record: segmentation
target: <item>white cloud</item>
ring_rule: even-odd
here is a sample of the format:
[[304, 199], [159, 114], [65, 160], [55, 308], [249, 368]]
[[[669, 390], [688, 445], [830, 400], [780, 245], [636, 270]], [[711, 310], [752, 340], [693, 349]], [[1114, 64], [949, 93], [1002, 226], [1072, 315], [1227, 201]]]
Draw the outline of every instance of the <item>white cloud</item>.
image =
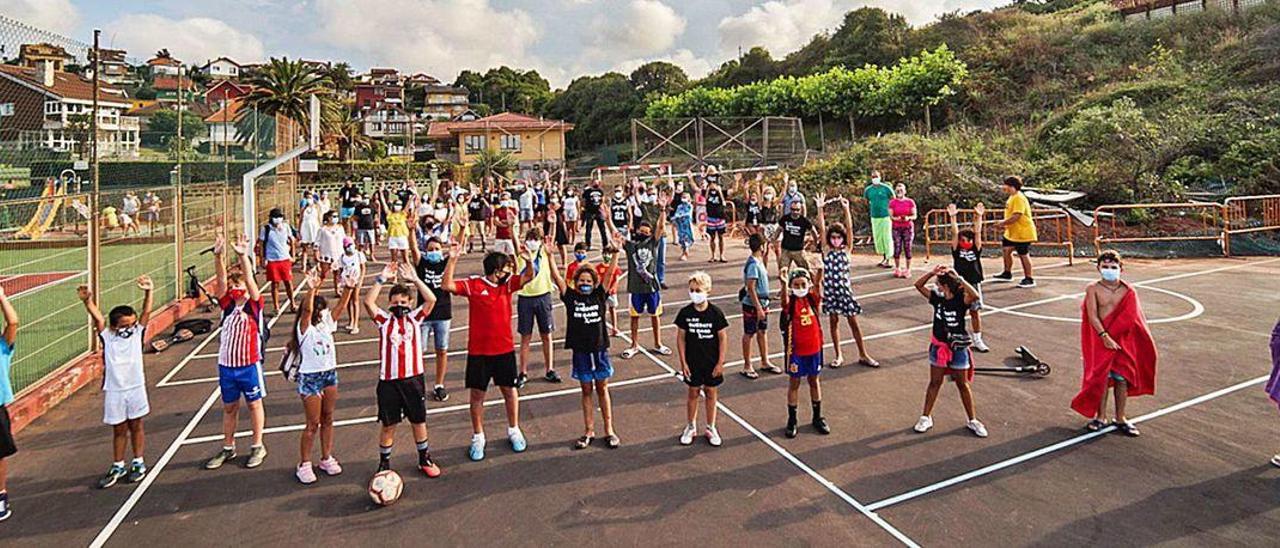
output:
[[988, 8], [1006, 3], [1006, 0], [771, 0], [753, 7], [741, 14], [723, 18], [718, 25], [721, 53], [733, 53], [740, 45], [744, 50], [757, 45], [766, 47], [776, 58], [801, 48], [815, 34], [824, 30], [833, 31], [839, 26], [846, 12], [868, 6], [881, 8], [889, 12], [903, 15], [913, 25], [925, 24], [940, 14], [962, 8], [971, 9]]
[[682, 68], [691, 79], [697, 79], [705, 76], [718, 66], [704, 56], [698, 56], [688, 49], [679, 49], [668, 54], [655, 57], [638, 58], [628, 59], [617, 63], [610, 70], [627, 75], [643, 64], [655, 61], [664, 61], [672, 63]]
[[312, 38], [329, 46], [357, 51], [373, 66], [390, 66], [412, 72], [426, 72], [444, 80], [450, 80], [462, 69], [482, 70], [502, 65], [524, 68], [538, 68], [539, 62], [529, 51], [541, 33], [528, 13], [518, 9], [502, 10], [494, 7], [486, 0], [366, 0], [359, 2], [344, 0], [318, 0], [315, 5], [320, 25]]
[[615, 12], [597, 15], [591, 26], [589, 53], [602, 58], [620, 58], [649, 55], [666, 51], [673, 46], [686, 27], [686, 20], [672, 8], [659, 0], [631, 0], [626, 6]]
[[107, 26], [115, 36], [118, 44], [129, 51], [130, 55], [144, 60], [165, 47], [178, 59], [185, 63], [200, 65], [209, 60], [225, 56], [242, 63], [262, 61], [265, 57], [265, 50], [262, 42], [252, 34], [233, 27], [225, 22], [217, 19], [198, 17], [176, 20], [157, 15], [143, 14], [124, 15]]
[[[29, 25], [45, 30], [69, 35], [76, 32], [80, 17], [77, 8], [68, 0], [0, 0], [0, 13], [18, 20]], [[81, 42], [90, 43], [91, 38], [79, 37]]]

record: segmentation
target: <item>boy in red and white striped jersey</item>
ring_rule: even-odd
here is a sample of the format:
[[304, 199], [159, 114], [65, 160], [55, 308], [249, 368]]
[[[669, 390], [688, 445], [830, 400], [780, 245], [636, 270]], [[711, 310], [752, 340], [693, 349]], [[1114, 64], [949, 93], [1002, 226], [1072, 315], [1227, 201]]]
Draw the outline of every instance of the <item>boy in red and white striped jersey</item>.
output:
[[430, 478], [439, 477], [441, 470], [430, 457], [426, 419], [426, 393], [423, 376], [421, 324], [428, 316], [437, 301], [435, 295], [408, 263], [399, 263], [399, 275], [402, 280], [410, 283], [416, 288], [422, 303], [418, 308], [412, 308], [413, 292], [409, 285], [402, 283], [394, 285], [389, 292], [389, 311], [378, 308], [377, 301], [383, 285], [398, 271], [389, 265], [375, 279], [375, 283], [364, 299], [365, 309], [378, 327], [379, 335], [379, 380], [376, 391], [379, 421], [381, 425], [379, 442], [380, 456], [378, 471], [389, 470], [396, 427], [404, 417], [410, 421], [419, 457], [419, 468]]

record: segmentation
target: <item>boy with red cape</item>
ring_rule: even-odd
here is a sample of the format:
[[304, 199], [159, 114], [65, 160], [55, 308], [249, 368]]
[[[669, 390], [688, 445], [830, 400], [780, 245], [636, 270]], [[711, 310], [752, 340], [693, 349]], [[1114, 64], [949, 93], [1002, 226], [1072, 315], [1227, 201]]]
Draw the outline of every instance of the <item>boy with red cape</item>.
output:
[[1106, 427], [1107, 388], [1112, 387], [1115, 393], [1115, 427], [1130, 438], [1140, 436], [1139, 430], [1126, 418], [1125, 409], [1128, 397], [1154, 394], [1157, 352], [1134, 287], [1120, 279], [1122, 263], [1119, 253], [1108, 250], [1099, 255], [1097, 263], [1101, 279], [1088, 285], [1082, 310], [1081, 344], [1084, 366], [1081, 390], [1072, 401], [1071, 407], [1083, 416], [1092, 418], [1085, 428], [1093, 433]]

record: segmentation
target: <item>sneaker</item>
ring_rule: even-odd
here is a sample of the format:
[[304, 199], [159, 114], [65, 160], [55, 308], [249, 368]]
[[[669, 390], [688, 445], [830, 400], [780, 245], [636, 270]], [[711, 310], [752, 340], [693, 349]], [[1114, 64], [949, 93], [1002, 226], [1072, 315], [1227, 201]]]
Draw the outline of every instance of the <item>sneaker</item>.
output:
[[1017, 285], [1018, 288], [1032, 288], [1036, 287], [1036, 283], [1033, 278], [1027, 277], [1021, 280]]
[[443, 385], [438, 385], [433, 388], [432, 392], [432, 396], [435, 401], [439, 402], [443, 402], [448, 400], [449, 396]]
[[148, 471], [146, 465], [142, 462], [133, 462], [125, 479], [126, 483], [136, 483], [142, 480], [146, 475]]
[[1002, 273], [991, 276], [991, 280], [995, 282], [1011, 282], [1013, 278], [1012, 272], [1002, 272]]
[[714, 425], [707, 425], [706, 436], [709, 444], [714, 447], [720, 447], [722, 444], [722, 439]]
[[989, 435], [984, 424], [977, 419], [971, 419], [966, 422], [966, 427], [974, 433], [974, 435], [980, 438], [985, 438]]
[[1271, 460], [1271, 464], [1275, 466], [1280, 467], [1280, 454], [1276, 454], [1278, 455], [1273, 456]]
[[297, 468], [295, 475], [300, 482], [305, 485], [311, 484], [317, 481], [317, 477], [311, 463], [309, 462], [305, 462], [300, 464]]
[[114, 486], [121, 478], [125, 477], [127, 473], [125, 467], [121, 465], [113, 463], [106, 474], [98, 480], [97, 485], [99, 489], [105, 489]]
[[551, 383], [561, 383], [562, 379], [555, 370], [548, 370], [544, 376], [545, 380]]
[[681, 445], [685, 445], [686, 446], [691, 445], [696, 434], [696, 426], [692, 424], [688, 424], [684, 429], [679, 439]]
[[913, 428], [915, 432], [920, 433], [926, 432], [933, 427], [933, 419], [929, 416], [921, 416]]
[[420, 459], [419, 468], [428, 478], [436, 478], [440, 476], [442, 472], [439, 466], [431, 459], [430, 455], [426, 455], [424, 458]]
[[260, 466], [264, 461], [267, 455], [267, 451], [264, 446], [260, 445], [251, 447], [251, 452], [246, 461], [245, 468], [251, 469]]
[[517, 375], [516, 382], [516, 389], [523, 389], [527, 383], [528, 377], [526, 373], [521, 373]]
[[343, 470], [341, 466], [335, 457], [329, 456], [331, 457], [321, 460], [317, 465], [318, 468], [330, 476], [336, 476], [341, 474]]
[[237, 454], [233, 448], [223, 448], [205, 463], [203, 467], [207, 470], [214, 470], [220, 468], [227, 461], [236, 458]]
[[831, 431], [824, 417], [817, 417], [813, 419], [812, 424], [816, 431], [820, 434], [825, 435], [829, 435]]
[[983, 340], [979, 334], [973, 337], [972, 349], [976, 351], [982, 353], [986, 353], [990, 351], [990, 349]]
[[3, 521], [9, 518], [12, 514], [8, 499], [7, 493], [0, 493], [0, 521]]
[[357, 335], [361, 332], [358, 326], [352, 326], [348, 329], [348, 333], [351, 335]]
[[527, 442], [522, 432], [517, 430], [509, 434], [509, 441], [513, 451], [517, 453], [524, 452], [527, 448]]
[[485, 444], [484, 440], [473, 438], [468, 450], [468, 455], [471, 461], [480, 461], [484, 459], [485, 453]]
[[381, 472], [391, 470], [391, 464], [389, 458], [379, 458], [379, 464], [377, 468], [377, 472]]

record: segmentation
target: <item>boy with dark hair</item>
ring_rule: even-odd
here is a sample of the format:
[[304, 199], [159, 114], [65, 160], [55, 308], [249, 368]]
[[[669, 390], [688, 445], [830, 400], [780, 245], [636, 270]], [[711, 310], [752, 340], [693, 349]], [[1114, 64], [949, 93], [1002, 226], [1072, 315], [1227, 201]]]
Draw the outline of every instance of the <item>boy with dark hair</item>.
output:
[[1012, 282], [1012, 256], [1016, 252], [1020, 260], [1024, 277], [1016, 286], [1020, 288], [1028, 288], [1035, 287], [1030, 252], [1030, 247], [1038, 238], [1032, 210], [1029, 200], [1022, 191], [1023, 185], [1022, 178], [1015, 176], [1009, 176], [1004, 179], [1001, 189], [1008, 195], [1004, 212], [1004, 219], [996, 225], [1004, 229], [1002, 240], [1003, 270], [1000, 274], [993, 276], [993, 280], [1001, 282]]
[[[426, 392], [423, 379], [422, 340], [421, 325], [428, 317], [436, 302], [435, 294], [416, 274], [413, 267], [406, 263], [399, 263], [398, 270], [389, 264], [376, 278], [364, 301], [365, 309], [379, 329], [379, 380], [376, 391], [379, 421], [381, 425], [379, 440], [379, 471], [391, 469], [390, 460], [397, 426], [404, 417], [409, 420], [416, 445], [419, 469], [430, 478], [439, 477], [441, 470], [430, 457], [426, 419]], [[377, 301], [383, 285], [397, 273], [413, 287], [401, 283], [393, 286], [389, 293], [389, 311], [378, 308]], [[418, 293], [421, 304], [416, 308], [411, 308], [414, 290]]]
[[283, 284], [285, 290], [286, 306], [293, 295], [292, 259], [296, 242], [293, 229], [286, 221], [283, 211], [279, 208], [274, 208], [270, 211], [268, 225], [263, 227], [260, 239], [260, 256], [265, 266], [266, 278], [270, 286], [273, 309], [278, 316], [282, 310], [279, 301], [280, 284]]
[[[613, 263], [619, 252], [619, 248], [607, 242], [602, 242], [603, 247], [601, 263], [595, 265], [597, 276], [601, 284], [607, 286], [607, 316], [609, 320], [609, 332], [611, 337], [617, 337], [621, 332], [618, 327], [617, 309], [619, 304], [617, 295], [618, 287], [617, 282], [623, 270], [616, 268], [608, 270], [608, 264]], [[601, 239], [606, 240], [608, 235], [602, 232]]]
[[17, 453], [17, 447], [12, 433], [8, 405], [14, 401], [14, 395], [10, 379], [10, 370], [19, 324], [18, 314], [8, 299], [2, 286], [0, 286], [0, 309], [5, 321], [4, 329], [0, 334], [0, 522], [7, 519], [12, 515], [8, 499], [7, 486], [7, 475], [8, 459]]
[[985, 207], [981, 202], [974, 205], [975, 219], [973, 228], [960, 229], [957, 219], [958, 210], [954, 204], [949, 204], [947, 210], [951, 223], [953, 237], [952, 242], [953, 271], [973, 287], [979, 298], [970, 305], [969, 315], [971, 320], [972, 350], [985, 353], [990, 350], [982, 336], [981, 311], [984, 303], [981, 284], [984, 279], [981, 257], [983, 245], [982, 234], [985, 211]]
[[[628, 260], [628, 289], [631, 301], [630, 330], [631, 346], [620, 355], [624, 359], [629, 359], [641, 351], [638, 339], [639, 323], [641, 316], [647, 316], [651, 319], [654, 342], [653, 352], [663, 355], [672, 355], [672, 350], [661, 343], [660, 318], [662, 314], [661, 287], [658, 277], [659, 249], [663, 241], [656, 236], [665, 230], [665, 216], [659, 214], [656, 228], [647, 221], [641, 221], [632, 239], [624, 244]], [[666, 204], [664, 199], [658, 206], [665, 208]]]
[[751, 363], [751, 346], [754, 339], [758, 346], [761, 358], [761, 369], [777, 374], [782, 373], [782, 369], [769, 362], [767, 327], [768, 309], [770, 302], [770, 292], [766, 262], [767, 248], [764, 236], [758, 232], [747, 237], [751, 254], [744, 266], [743, 285], [740, 301], [743, 313], [744, 333], [742, 338], [743, 368], [740, 374], [749, 379], [755, 379], [760, 376]]
[[[575, 280], [574, 275], [580, 266], [588, 264], [588, 260], [587, 247], [585, 242], [577, 242], [574, 247], [574, 260], [566, 266], [565, 277], [566, 280]], [[602, 235], [602, 238], [606, 238], [606, 235]]]
[[[444, 384], [448, 363], [448, 354], [452, 315], [452, 307], [451, 294], [443, 287], [443, 274], [446, 267], [446, 258], [443, 247], [443, 242], [436, 236], [427, 239], [424, 252], [420, 250], [416, 238], [410, 238], [410, 254], [418, 277], [430, 288], [436, 299], [436, 303], [421, 325], [423, 343], [431, 336], [436, 360], [434, 374], [435, 383], [431, 392], [434, 400], [441, 402], [448, 400], [448, 394]], [[420, 306], [425, 304], [425, 300], [419, 297], [418, 302]], [[424, 343], [423, 350], [427, 349]]]
[[808, 380], [812, 408], [812, 424], [816, 431], [824, 435], [830, 434], [830, 429], [821, 412], [821, 392], [819, 376], [821, 372], [823, 360], [822, 354], [823, 340], [819, 316], [819, 306], [822, 301], [822, 269], [815, 270], [816, 274], [812, 279], [809, 271], [804, 269], [793, 269], [788, 277], [789, 292], [782, 293], [782, 304], [783, 312], [781, 320], [784, 331], [784, 361], [790, 378], [787, 392], [788, 418], [785, 430], [786, 437], [793, 438], [797, 436], [798, 389], [802, 380]]
[[[82, 285], [77, 288], [78, 296], [83, 303], [100, 338], [104, 368], [103, 390], [104, 394], [104, 423], [113, 427], [113, 464], [96, 485], [102, 489], [109, 488], [123, 478], [127, 483], [137, 483], [148, 473], [143, 459], [144, 445], [143, 417], [150, 413], [143, 364], [143, 348], [152, 307], [153, 281], [145, 275], [136, 279], [136, 284], [144, 293], [141, 314], [129, 305], [116, 306], [110, 310], [107, 321], [103, 317], [88, 286]], [[126, 471], [124, 460], [126, 444], [131, 442], [134, 458]]]
[[533, 278], [532, 261], [526, 257], [525, 267], [519, 277], [513, 275], [514, 261], [510, 256], [498, 251], [487, 253], [483, 260], [484, 275], [471, 277], [464, 281], [455, 282], [454, 275], [460, 249], [458, 242], [452, 242], [443, 280], [445, 290], [470, 300], [468, 325], [471, 333], [478, 335], [469, 341], [465, 380], [468, 390], [473, 436], [468, 452], [470, 460], [477, 461], [484, 459], [485, 439], [483, 427], [484, 399], [490, 381], [498, 386], [504, 399], [508, 424], [508, 438], [514, 452], [524, 452], [528, 443], [519, 428], [519, 406], [517, 386], [518, 371], [510, 322], [511, 296]]

